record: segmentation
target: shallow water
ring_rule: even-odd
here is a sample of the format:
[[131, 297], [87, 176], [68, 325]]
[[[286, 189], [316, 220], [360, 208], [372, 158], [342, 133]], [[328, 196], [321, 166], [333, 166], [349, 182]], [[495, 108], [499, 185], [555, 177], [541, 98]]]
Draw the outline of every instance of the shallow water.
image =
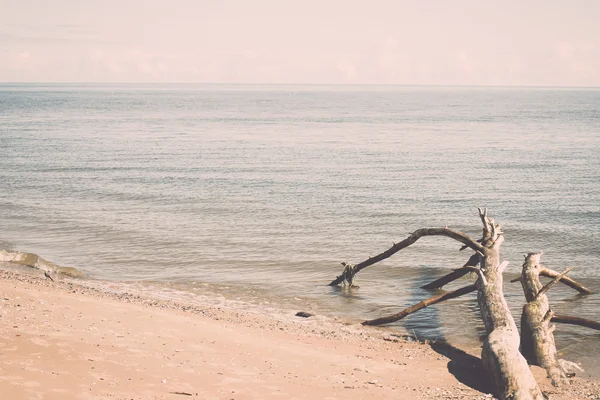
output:
[[[367, 319], [395, 312], [430, 295], [419, 287], [465, 262], [469, 255], [447, 238], [427, 238], [378, 265], [367, 268], [358, 277], [359, 290], [343, 291], [323, 286], [341, 272], [340, 261], [358, 262], [385, 249], [419, 227], [448, 225], [478, 238], [481, 231], [476, 206], [487, 206], [506, 232], [502, 254], [510, 263], [506, 276], [516, 276], [526, 252], [544, 250], [543, 263], [554, 270], [575, 267], [570, 275], [598, 293], [600, 288], [600, 100], [599, 89], [462, 88], [337, 86], [104, 85], [3, 85], [0, 93], [0, 248], [36, 253], [60, 266], [74, 266], [95, 279], [146, 282], [198, 293], [207, 284], [229, 298], [252, 303]], [[481, 331], [473, 295], [419, 312], [396, 325], [425, 338], [444, 338], [468, 346], [476, 344]], [[580, 360], [587, 369], [598, 370], [600, 335], [582, 328], [557, 327], [557, 343], [567, 359]], [[600, 295], [581, 296], [560, 286], [549, 293], [555, 311], [600, 320]], [[518, 318], [524, 300], [519, 284], [506, 284], [507, 298]], [[452, 287], [470, 282], [466, 277]]]

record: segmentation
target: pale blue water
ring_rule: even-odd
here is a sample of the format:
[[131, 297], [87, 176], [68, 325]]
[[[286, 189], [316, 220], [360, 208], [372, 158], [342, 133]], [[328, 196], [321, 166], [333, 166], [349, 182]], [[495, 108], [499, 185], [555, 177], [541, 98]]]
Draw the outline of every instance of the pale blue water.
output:
[[[0, 247], [36, 253], [58, 264], [74, 266], [96, 279], [157, 281], [186, 290], [199, 290], [193, 282], [210, 283], [230, 297], [251, 302], [364, 319], [391, 313], [430, 295], [418, 287], [468, 259], [450, 239], [427, 238], [381, 264], [365, 269], [358, 277], [361, 288], [348, 294], [323, 286], [341, 272], [340, 261], [358, 262], [385, 249], [419, 227], [448, 225], [478, 237], [481, 231], [476, 206], [487, 206], [505, 230], [504, 258], [510, 261], [507, 277], [518, 275], [525, 252], [544, 250], [543, 263], [556, 270], [574, 266], [571, 276], [600, 293], [600, 89], [469, 88], [334, 86], [105, 85], [4, 85], [0, 85]], [[476, 343], [480, 328], [473, 296], [423, 311], [397, 324], [429, 338], [446, 337], [461, 345]], [[593, 370], [600, 353], [589, 355], [589, 348], [600, 349], [600, 334], [583, 329], [558, 326], [557, 342], [567, 358], [578, 359]], [[600, 296], [579, 296], [563, 287], [549, 293], [555, 311], [600, 320]], [[507, 296], [517, 317], [524, 300], [518, 284], [506, 284]]]

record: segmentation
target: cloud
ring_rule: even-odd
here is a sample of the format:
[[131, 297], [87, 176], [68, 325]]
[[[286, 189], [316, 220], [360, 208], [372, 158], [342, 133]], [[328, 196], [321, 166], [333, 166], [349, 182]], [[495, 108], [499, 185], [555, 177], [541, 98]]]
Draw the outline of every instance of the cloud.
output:
[[331, 83], [398, 84], [503, 85], [600, 85], [600, 55], [592, 43], [556, 42], [532, 54], [516, 51], [505, 53], [493, 51], [478, 54], [467, 48], [458, 48], [434, 54], [410, 46], [408, 42], [392, 36], [384, 36], [373, 45], [365, 45], [361, 50], [324, 52], [310, 49], [281, 51], [266, 50], [255, 47], [243, 47], [234, 51], [204, 51], [191, 48], [172, 53], [140, 47], [130, 48], [105, 45], [69, 47], [66, 53], [52, 47], [18, 46], [3, 49], [0, 44], [0, 81], [25, 81], [146, 82], [276, 83]]

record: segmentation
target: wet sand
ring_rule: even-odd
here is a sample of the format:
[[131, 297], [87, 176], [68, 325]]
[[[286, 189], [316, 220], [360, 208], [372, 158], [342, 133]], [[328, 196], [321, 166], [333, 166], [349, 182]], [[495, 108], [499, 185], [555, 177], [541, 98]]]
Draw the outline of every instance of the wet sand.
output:
[[[12, 271], [0, 271], [0, 393], [2, 399], [253, 399], [434, 399], [482, 399], [491, 398], [478, 358], [444, 345], [410, 342], [385, 330], [320, 318], [277, 318], [243, 310], [189, 305], [138, 294], [94, 288], [74, 280], [51, 281], [44, 278]], [[534, 368], [538, 380], [551, 399], [600, 399], [600, 383], [576, 378], [570, 388], [552, 388], [541, 369]]]

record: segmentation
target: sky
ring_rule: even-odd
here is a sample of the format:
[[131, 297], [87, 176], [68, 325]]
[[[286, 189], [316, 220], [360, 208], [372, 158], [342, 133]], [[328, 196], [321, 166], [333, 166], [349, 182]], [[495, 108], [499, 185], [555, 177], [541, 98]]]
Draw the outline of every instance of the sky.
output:
[[328, 84], [464, 85], [600, 87], [600, 0], [488, 0], [413, 0], [82, 0], [0, 0], [0, 82], [184, 82], [217, 83]]

